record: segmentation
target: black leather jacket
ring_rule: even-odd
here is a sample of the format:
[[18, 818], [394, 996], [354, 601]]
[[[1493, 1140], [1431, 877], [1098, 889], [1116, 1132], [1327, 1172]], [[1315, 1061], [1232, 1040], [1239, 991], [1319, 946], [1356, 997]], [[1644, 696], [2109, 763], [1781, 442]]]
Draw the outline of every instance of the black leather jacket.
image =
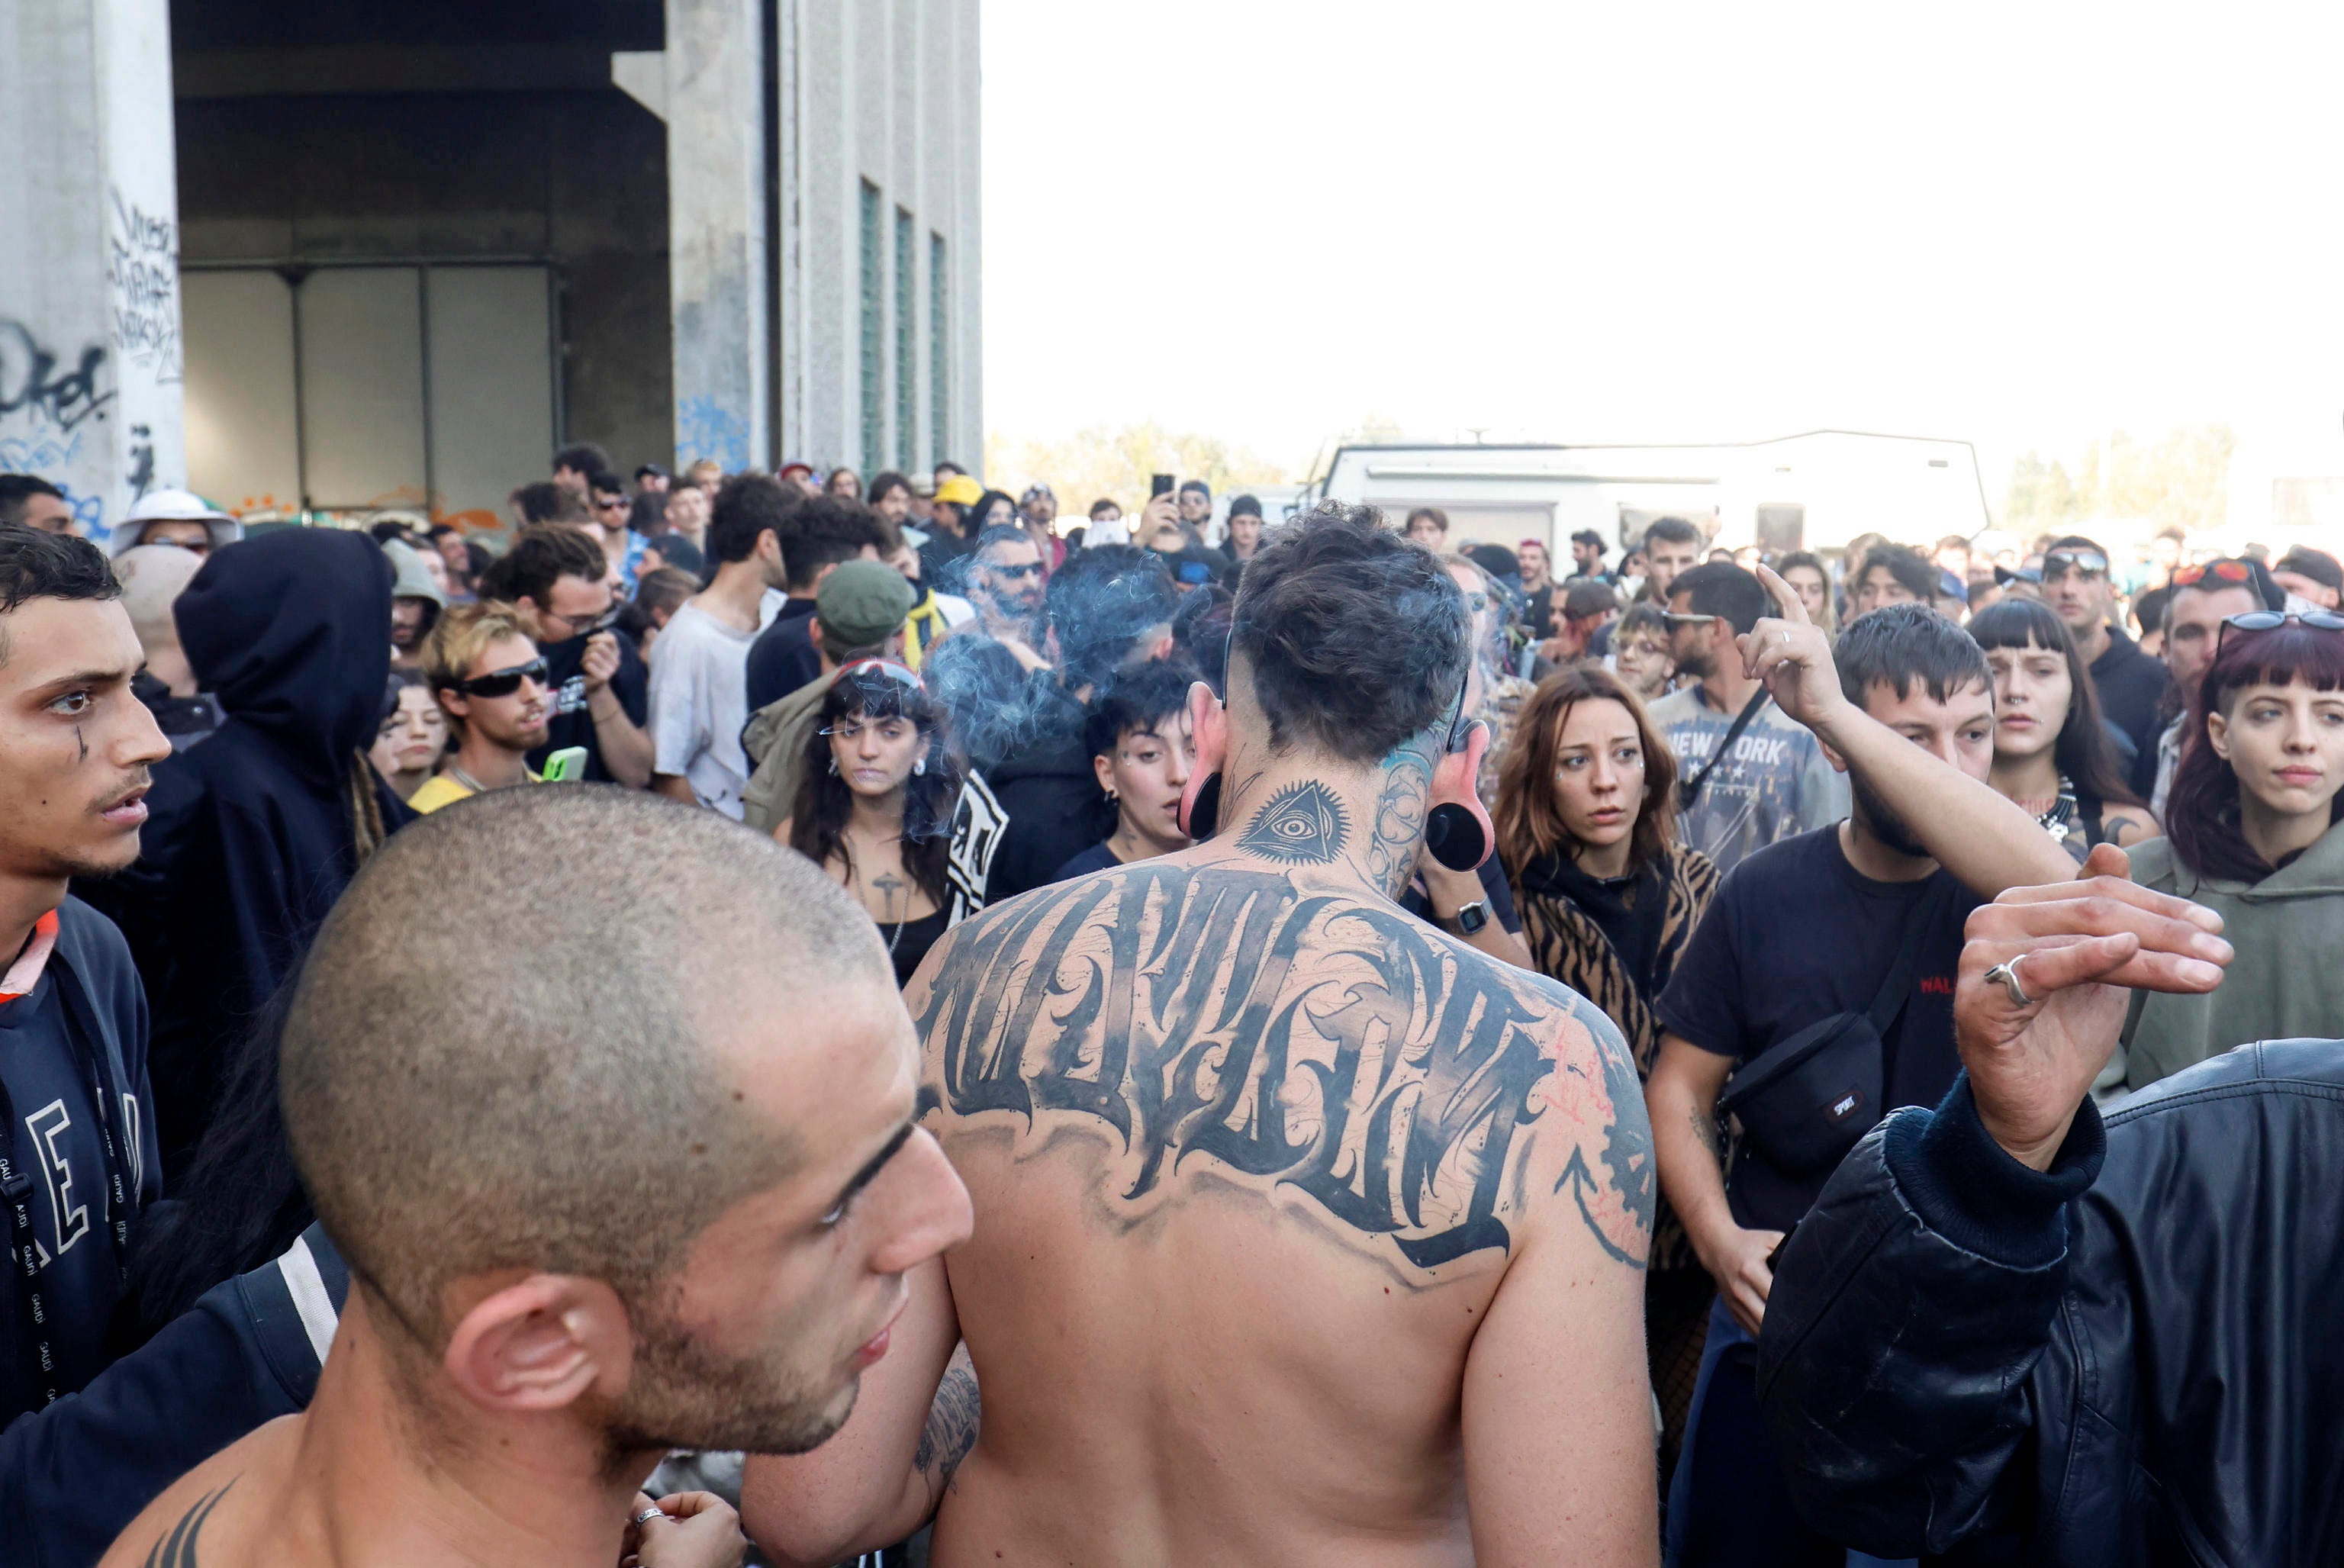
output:
[[1872, 1131], [1847, 1158], [1787, 1246], [1772, 1289], [1760, 1347], [1759, 1390], [1802, 1512], [1824, 1532], [1875, 1555], [1915, 1556], [1989, 1531], [2017, 1531], [2034, 1564], [2332, 1565], [2344, 1563], [2344, 1041], [2289, 1040], [2247, 1046], [2168, 1078], [2102, 1119], [2087, 1104], [2049, 1173], [2026, 1168], [1990, 1141], [1963, 1077], [1935, 1112], [1903, 1110]]

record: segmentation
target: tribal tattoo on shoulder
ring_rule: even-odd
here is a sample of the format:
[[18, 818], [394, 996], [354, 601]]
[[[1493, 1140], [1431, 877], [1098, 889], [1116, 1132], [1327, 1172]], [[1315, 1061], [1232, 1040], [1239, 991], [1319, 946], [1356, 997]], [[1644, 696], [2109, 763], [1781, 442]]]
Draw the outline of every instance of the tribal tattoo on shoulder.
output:
[[[924, 996], [913, 998], [930, 1063], [924, 1103], [967, 1118], [1000, 1118], [1037, 1143], [1084, 1121], [1109, 1132], [1122, 1149], [1110, 1206], [1132, 1224], [1166, 1199], [1183, 1166], [1217, 1167], [1299, 1195], [1348, 1241], [1424, 1272], [1483, 1251], [1510, 1256], [1526, 1204], [1564, 1194], [1608, 1257], [1642, 1268], [1656, 1206], [1653, 1151], [1633, 1060], [1611, 1023], [1558, 984], [1464, 950], [1399, 910], [1296, 885], [1284, 871], [1141, 862], [1005, 906], [964, 926]], [[1549, 1195], [1525, 1186], [1541, 1129], [1570, 1147], [1536, 1163], [1559, 1178]], [[1324, 840], [1344, 824], [1306, 803], [1272, 804], [1299, 814], [1307, 829], [1285, 836]]]
[[200, 1498], [154, 1546], [145, 1560], [145, 1568], [197, 1568], [198, 1536], [211, 1512], [235, 1483], [234, 1480]]
[[927, 1482], [932, 1509], [947, 1488], [956, 1488], [955, 1471], [975, 1446], [981, 1426], [981, 1392], [969, 1351], [965, 1343], [957, 1347], [942, 1379], [915, 1451], [914, 1466]]

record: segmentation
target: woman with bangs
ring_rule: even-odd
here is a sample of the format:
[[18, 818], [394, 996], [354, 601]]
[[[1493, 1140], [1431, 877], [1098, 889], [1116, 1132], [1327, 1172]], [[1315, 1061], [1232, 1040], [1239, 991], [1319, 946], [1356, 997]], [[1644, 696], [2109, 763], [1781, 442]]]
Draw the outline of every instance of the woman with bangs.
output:
[[2230, 616], [2221, 625], [2216, 653], [2191, 701], [2167, 811], [2167, 836], [2132, 850], [2134, 880], [2204, 904], [2222, 915], [2236, 956], [2216, 991], [2189, 996], [2135, 991], [2123, 1037], [2124, 1083], [2137, 1089], [2248, 1041], [2344, 1035], [2344, 988], [2336, 984], [2339, 955], [2344, 953], [2344, 833], [2336, 828], [2344, 793], [2344, 615], [2309, 609], [2298, 615], [2268, 610]]
[[2037, 602], [2013, 599], [1978, 612], [1966, 627], [1985, 652], [1993, 674], [1996, 726], [1990, 783], [1996, 791], [2026, 810], [2081, 864], [2090, 848], [2105, 842], [2128, 848], [2159, 834], [2155, 817], [2124, 781], [2114, 743], [2104, 722], [2088, 673], [2066, 626], [2054, 611]]
[[885, 939], [900, 987], [951, 924], [946, 867], [951, 817], [961, 786], [948, 750], [942, 743], [940, 713], [913, 672], [890, 661], [868, 658], [840, 669], [833, 678], [811, 736], [793, 814], [775, 827], [773, 837], [810, 858], [860, 901]]
[[[1617, 1025], [1633, 1054], [1641, 1079], [1649, 1075], [1662, 1031], [1652, 1008], [1718, 886], [1719, 874], [1708, 857], [1677, 841], [1674, 821], [1675, 762], [1636, 695], [1612, 672], [1584, 662], [1548, 676], [1521, 706], [1500, 774], [1493, 817], [1499, 858], [1510, 868], [1523, 935], [1537, 970], [1583, 995]], [[1647, 1281], [1648, 1354], [1664, 1422], [1663, 1467], [1675, 1459], [1699, 1366], [1713, 1285], [1664, 1199], [1660, 1199]]]

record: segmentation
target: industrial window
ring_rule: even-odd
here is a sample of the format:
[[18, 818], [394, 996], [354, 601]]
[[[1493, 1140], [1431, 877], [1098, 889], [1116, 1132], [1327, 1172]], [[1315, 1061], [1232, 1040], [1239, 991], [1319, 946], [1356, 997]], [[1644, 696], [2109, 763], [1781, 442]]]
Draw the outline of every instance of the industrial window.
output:
[[947, 261], [945, 238], [932, 231], [930, 238], [930, 332], [931, 438], [934, 460], [944, 460], [950, 456], [948, 358], [949, 328]]
[[860, 387], [861, 462], [867, 469], [883, 462], [884, 399], [883, 251], [881, 219], [881, 194], [877, 187], [865, 179], [860, 186]]
[[914, 366], [915, 331], [914, 227], [911, 213], [899, 207], [894, 212], [894, 337], [895, 388], [894, 412], [896, 430], [897, 466], [907, 473], [915, 468], [915, 380]]

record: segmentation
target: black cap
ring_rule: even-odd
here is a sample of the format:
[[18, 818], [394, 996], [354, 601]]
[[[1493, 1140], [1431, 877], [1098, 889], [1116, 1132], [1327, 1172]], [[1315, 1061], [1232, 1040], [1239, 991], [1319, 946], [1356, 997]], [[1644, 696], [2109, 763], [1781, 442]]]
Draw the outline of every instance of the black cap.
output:
[[1232, 498], [1228, 504], [1228, 516], [1232, 519], [1243, 515], [1249, 515], [1258, 519], [1264, 515], [1261, 504], [1256, 497], [1250, 494], [1240, 494]]

